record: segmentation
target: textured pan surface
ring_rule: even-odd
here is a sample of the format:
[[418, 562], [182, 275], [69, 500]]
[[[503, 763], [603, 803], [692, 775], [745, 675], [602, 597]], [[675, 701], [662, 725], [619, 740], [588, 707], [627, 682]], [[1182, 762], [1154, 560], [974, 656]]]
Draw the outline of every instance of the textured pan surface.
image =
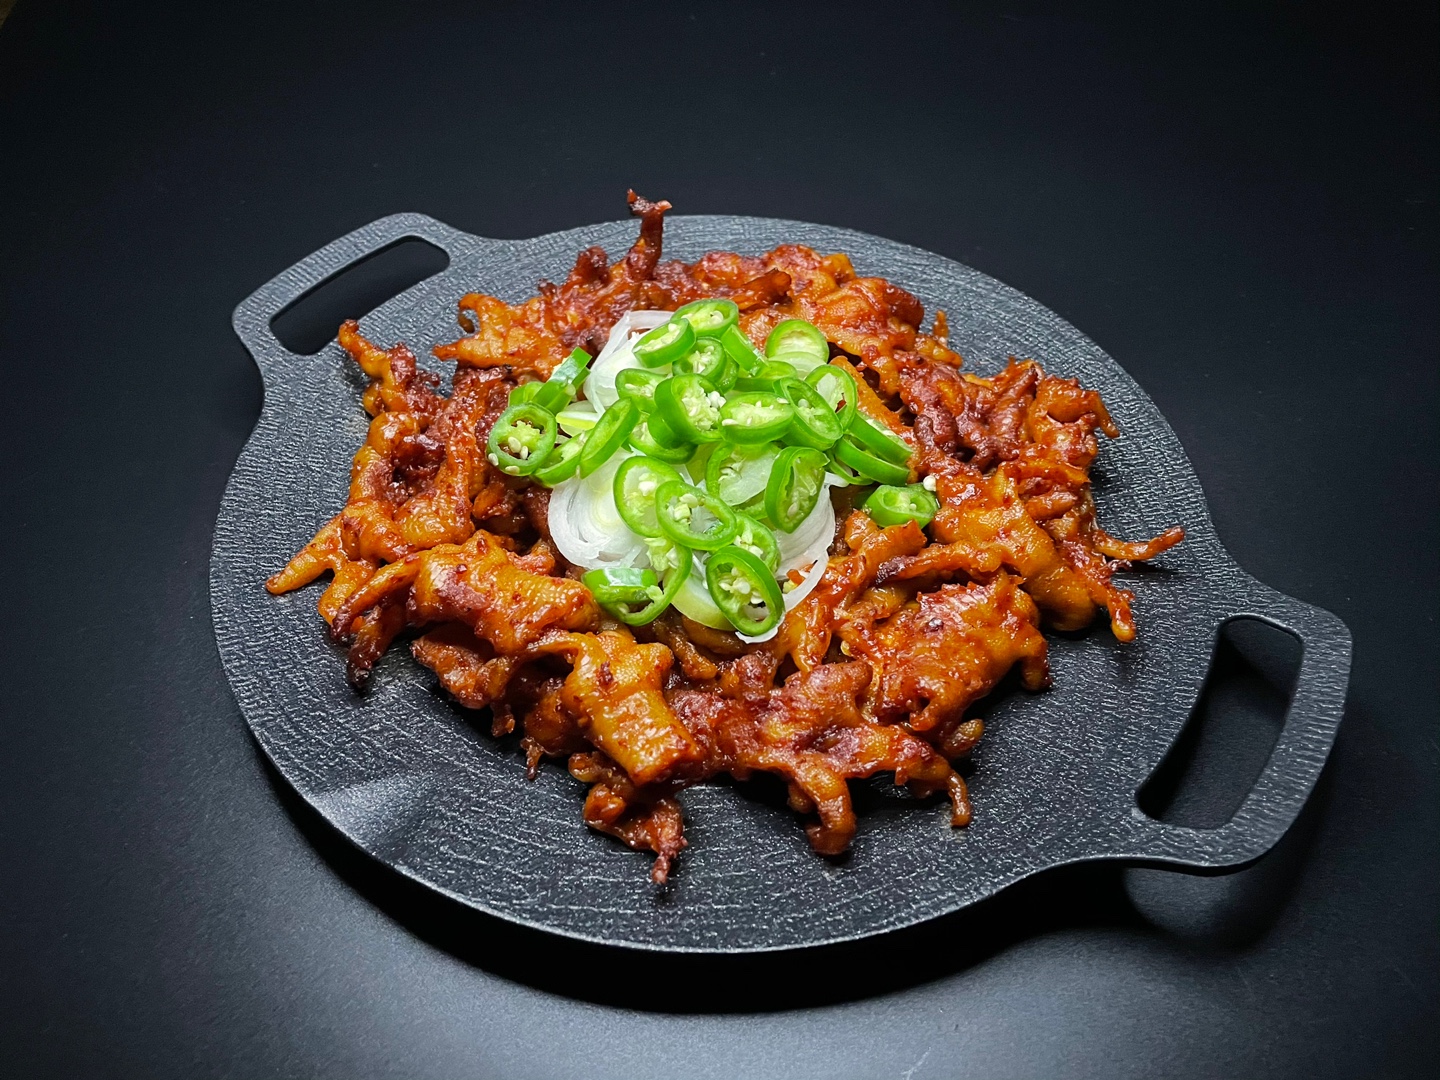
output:
[[[766, 786], [709, 785], [684, 792], [689, 843], [663, 892], [648, 882], [649, 857], [586, 829], [579, 818], [583, 787], [552, 762], [529, 784], [514, 741], [489, 738], [487, 720], [451, 704], [403, 647], [391, 648], [364, 698], [345, 684], [342, 651], [328, 643], [315, 607], [318, 585], [275, 599], [262, 585], [344, 503], [350, 458], [367, 433], [358, 369], [334, 343], [308, 358], [286, 352], [268, 330], [272, 315], [342, 268], [405, 237], [422, 237], [449, 252], [450, 266], [360, 320], [365, 334], [385, 346], [402, 339], [426, 362], [431, 345], [456, 338], [455, 302], [465, 291], [481, 290], [514, 302], [532, 294], [538, 278], [562, 279], [580, 248], [598, 243], [617, 256], [634, 239], [634, 222], [607, 223], [517, 242], [475, 238], [417, 214], [373, 222], [296, 265], [239, 305], [234, 324], [265, 378], [264, 411], [230, 478], [216, 529], [211, 570], [212, 613], [223, 662], [237, 700], [260, 746], [299, 794], [371, 856], [480, 910], [561, 934], [640, 948], [728, 952], [799, 947], [880, 933], [959, 909], [1045, 868], [1081, 860], [1114, 859], [1212, 870], [1242, 865], [1267, 851], [1293, 820], [1319, 774], [1342, 714], [1350, 651], [1349, 633], [1333, 615], [1276, 593], [1241, 571], [1216, 540], [1198, 481], [1174, 433], [1141, 388], [1091, 340], [1034, 300], [950, 259], [868, 235], [805, 223], [738, 217], [672, 217], [666, 222], [665, 257], [690, 260], [715, 247], [757, 254], [785, 241], [849, 253], [860, 273], [886, 276], [950, 315], [951, 342], [974, 372], [991, 373], [1014, 353], [1100, 390], [1123, 435], [1105, 443], [1093, 473], [1102, 526], [1125, 539], [1147, 537], [1179, 522], [1187, 541], [1125, 581], [1135, 592], [1139, 639], [1122, 647], [1099, 622], [1084, 636], [1051, 637], [1052, 692], [1008, 695], [993, 709], [969, 779], [976, 816], [967, 830], [952, 830], [943, 801], [919, 805], [879, 783], [856, 785], [860, 827], [850, 856], [836, 862], [813, 855], [798, 822]], [[1298, 635], [1305, 655], [1287, 722], [1263, 775], [1229, 825], [1204, 832], [1154, 822], [1137, 810], [1135, 793], [1174, 742], [1197, 699], [1220, 625], [1239, 614], [1261, 617]]]

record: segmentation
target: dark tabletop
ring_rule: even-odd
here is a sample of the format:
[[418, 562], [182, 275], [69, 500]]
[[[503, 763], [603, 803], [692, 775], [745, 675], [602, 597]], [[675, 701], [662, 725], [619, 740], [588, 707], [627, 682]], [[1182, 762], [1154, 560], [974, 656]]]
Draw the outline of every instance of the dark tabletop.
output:
[[[475, 5], [87, 5], [21, 0], [0, 31], [0, 346], [7, 596], [0, 688], [0, 1071], [8, 1076], [605, 1077], [1414, 1076], [1436, 1072], [1440, 945], [1436, 621], [1436, 31], [1434, 7], [1288, 3], [1159, 14], [1160, 7], [881, 4], [778, 13], [755, 7]], [[1101, 866], [1051, 872], [956, 918], [861, 945], [775, 959], [668, 961], [567, 944], [467, 915], [365, 862], [262, 765], [222, 675], [211, 630], [206, 568], [220, 491], [259, 410], [260, 378], [228, 325], [231, 308], [264, 280], [335, 237], [386, 213], [415, 209], [482, 236], [522, 237], [620, 216], [629, 186], [687, 213], [749, 213], [851, 226], [955, 257], [1035, 296], [1095, 338], [1152, 394], [1190, 452], [1226, 546], [1260, 580], [1340, 615], [1355, 634], [1350, 703], [1330, 764], [1308, 809], [1275, 853], [1237, 877], [1203, 879]]]

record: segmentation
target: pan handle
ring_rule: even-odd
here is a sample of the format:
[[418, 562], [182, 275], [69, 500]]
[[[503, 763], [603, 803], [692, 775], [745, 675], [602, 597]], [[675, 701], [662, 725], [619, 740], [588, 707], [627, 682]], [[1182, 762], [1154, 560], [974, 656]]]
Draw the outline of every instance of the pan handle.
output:
[[336, 240], [298, 262], [263, 285], [238, 305], [232, 317], [233, 328], [268, 379], [274, 366], [300, 359], [282, 345], [271, 329], [271, 320], [292, 303], [349, 267], [402, 240], [413, 238], [425, 240], [444, 251], [453, 263], [475, 244], [474, 238], [424, 214], [400, 213], [371, 222]]
[[1201, 871], [1239, 869], [1266, 854], [1293, 823], [1320, 776], [1343, 715], [1351, 656], [1351, 636], [1345, 625], [1331, 613], [1278, 592], [1240, 572], [1229, 619], [1246, 617], [1258, 619], [1295, 635], [1302, 645], [1302, 659], [1282, 730], [1260, 776], [1230, 821], [1214, 829], [1195, 829], [1155, 820], [1134, 804], [1129, 811], [1127, 858], [1146, 864]]

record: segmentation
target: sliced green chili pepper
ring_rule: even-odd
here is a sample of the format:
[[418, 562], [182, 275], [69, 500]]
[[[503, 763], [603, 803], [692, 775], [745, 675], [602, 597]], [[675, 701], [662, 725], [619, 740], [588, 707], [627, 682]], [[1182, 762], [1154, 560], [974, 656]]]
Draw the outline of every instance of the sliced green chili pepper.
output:
[[784, 380], [798, 378], [798, 372], [794, 365], [782, 360], [762, 362], [756, 370], [737, 379], [736, 390], [744, 392], [777, 392], [779, 386]]
[[714, 451], [727, 445], [723, 442], [699, 444], [691, 448], [692, 454], [686, 465], [686, 469], [691, 480], [698, 486], [704, 486], [704, 478], [708, 465]]
[[697, 329], [684, 317], [672, 317], [669, 321], [643, 335], [633, 346], [632, 353], [643, 366], [652, 368], [665, 366], [686, 355], [694, 345]]
[[843, 431], [849, 431], [857, 412], [858, 389], [854, 379], [849, 373], [839, 368], [827, 364], [808, 373], [805, 378], [806, 383], [814, 388], [836, 413]]
[[581, 580], [601, 605], [618, 604], [649, 603], [651, 590], [658, 586], [660, 580], [654, 570], [633, 567], [594, 568], [582, 576]]
[[860, 505], [879, 526], [884, 527], [901, 524], [913, 520], [923, 527], [932, 521], [940, 507], [938, 498], [919, 483], [902, 486], [886, 485], [879, 486]]
[[688, 549], [674, 543], [665, 536], [644, 539], [650, 567], [663, 577], [672, 570], [681, 568], [682, 562], [689, 563], [691, 554]]
[[591, 359], [590, 355], [582, 349], [577, 348], [553, 370], [548, 379], [542, 384], [534, 399], [536, 403], [554, 412], [558, 412], [576, 399]]
[[911, 455], [910, 448], [886, 427], [881, 425], [861, 412], [855, 418], [847, 431], [848, 437], [854, 440], [856, 444], [880, 458], [898, 465], [907, 465]]
[[848, 434], [833, 447], [832, 452], [837, 461], [848, 466], [865, 478], [876, 483], [895, 485], [907, 483], [910, 474], [906, 466], [887, 461], [861, 447]]
[[706, 585], [702, 568], [697, 564], [696, 572], [692, 573], [677, 591], [672, 602], [674, 607], [688, 619], [718, 630], [733, 631], [734, 627], [715, 603]]
[[766, 567], [772, 575], [778, 571], [780, 560], [780, 552], [777, 539], [769, 528], [756, 518], [748, 514], [737, 512], [739, 526], [734, 545], [756, 556]]
[[545, 384], [539, 381], [530, 381], [517, 385], [510, 393], [508, 399], [508, 405], [513, 406], [533, 402]]
[[[655, 392], [656, 414], [662, 420], [665, 428], [688, 441], [696, 443], [718, 441], [722, 435], [719, 410], [724, 400], [709, 382], [696, 374], [674, 376], [658, 385]], [[663, 443], [664, 437], [652, 421], [650, 433]]]
[[866, 486], [873, 482], [836, 458], [832, 447], [827, 464], [827, 470], [841, 477], [851, 486]]
[[502, 413], [493, 427], [487, 443], [488, 455], [491, 463], [509, 475], [528, 475], [536, 471], [553, 450], [557, 434], [555, 416], [532, 402], [511, 406]]
[[766, 339], [765, 352], [768, 357], [775, 357], [785, 353], [794, 353], [811, 357], [807, 369], [829, 362], [829, 344], [824, 334], [810, 322], [799, 319], [789, 319], [781, 322], [774, 327]]
[[789, 402], [772, 393], [751, 392], [732, 395], [719, 410], [719, 425], [727, 441], [738, 443], [761, 443], [776, 439], [789, 428], [795, 416], [795, 409]]
[[840, 439], [845, 432], [839, 417], [815, 388], [797, 379], [788, 379], [781, 382], [779, 389], [780, 395], [794, 407], [795, 417], [786, 437], [789, 442], [825, 450]]
[[615, 380], [615, 387], [620, 397], [634, 399], [644, 412], [654, 409], [654, 389], [667, 377], [661, 373], [641, 368], [625, 368], [618, 373]]
[[679, 481], [667, 481], [656, 490], [657, 516], [661, 530], [669, 539], [684, 547], [702, 550], [714, 550], [732, 542], [738, 531], [738, 521], [733, 510], [719, 499], [700, 489]]
[[825, 365], [825, 361], [818, 360], [810, 354], [791, 351], [779, 353], [770, 358], [770, 362], [786, 362], [796, 369], [798, 378], [802, 379], [813, 370]]
[[586, 444], [581, 450], [579, 462], [579, 471], [582, 476], [589, 476], [625, 444], [639, 419], [639, 409], [632, 399], [620, 399], [603, 413], [596, 425], [588, 434]]
[[629, 458], [621, 464], [614, 477], [613, 494], [617, 510], [627, 526], [640, 536], [655, 538], [663, 535], [656, 514], [656, 492], [661, 485], [670, 481], [681, 481], [680, 475], [671, 465], [648, 456]]
[[704, 378], [722, 392], [733, 384], [738, 371], [718, 341], [712, 338], [700, 338], [685, 356], [673, 363], [674, 374], [695, 374]]
[[[675, 565], [659, 575], [663, 584], [650, 585], [644, 592], [648, 602], [638, 609], [633, 606], [644, 601], [620, 601], [601, 605], [612, 615], [628, 625], [637, 626], [652, 622], [671, 605], [677, 594], [691, 576], [694, 558], [688, 550], [680, 549]], [[645, 570], [645, 574], [655, 575], [655, 571]]]
[[708, 491], [732, 507], [742, 505], [763, 494], [781, 449], [778, 444], [770, 442], [761, 444], [720, 444], [709, 459], [705, 472], [705, 485]]
[[762, 635], [778, 624], [785, 611], [784, 601], [777, 581], [767, 567], [754, 554], [735, 546], [729, 546], [715, 552], [706, 564], [706, 583], [712, 598], [722, 613], [740, 633], [752, 636]]
[[718, 336], [726, 352], [742, 372], [752, 372], [758, 369], [766, 358], [757, 350], [737, 324], [732, 324], [724, 329]]
[[648, 422], [651, 436], [660, 445], [673, 448], [694, 445], [668, 424], [657, 409], [644, 415]]
[[729, 328], [738, 325], [739, 307], [731, 300], [720, 298], [715, 298], [697, 301], [682, 306], [674, 314], [691, 325], [696, 336], [701, 337], [717, 337]]
[[733, 389], [740, 373], [740, 369], [735, 362], [726, 355], [720, 369], [710, 381], [722, 395], [727, 394]]
[[557, 444], [553, 451], [533, 474], [535, 480], [548, 487], [552, 487], [574, 475], [579, 465], [579, 456], [589, 432], [583, 432], [578, 436]]
[[792, 532], [813, 510], [823, 492], [823, 482], [826, 464], [825, 456], [817, 450], [809, 447], [791, 447], [782, 451], [777, 459], [766, 488], [765, 497], [766, 516], [773, 525], [786, 532]]
[[766, 511], [763, 491], [753, 498], [734, 507], [737, 514], [744, 513], [760, 521], [770, 527], [770, 523], [766, 519]]
[[538, 384], [540, 390], [532, 396], [534, 403], [552, 412], [558, 413], [574, 401], [577, 395], [576, 391], [561, 384], [546, 381]]
[[583, 382], [588, 366], [592, 359], [591, 354], [580, 348], [575, 348], [552, 372], [547, 381], [556, 382], [562, 382], [568, 385], [577, 387]]
[[695, 450], [692, 446], [682, 441], [673, 446], [662, 445], [655, 437], [651, 426], [657, 417], [652, 413], [641, 417], [629, 436], [628, 444], [642, 454], [670, 464], [679, 464], [690, 460]]

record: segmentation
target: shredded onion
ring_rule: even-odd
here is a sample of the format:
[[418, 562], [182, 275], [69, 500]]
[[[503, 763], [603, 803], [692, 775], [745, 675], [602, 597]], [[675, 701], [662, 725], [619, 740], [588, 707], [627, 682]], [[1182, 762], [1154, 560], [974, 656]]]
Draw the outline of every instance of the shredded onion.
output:
[[[828, 551], [833, 539], [836, 520], [829, 492], [830, 487], [843, 485], [842, 479], [827, 472], [820, 496], [815, 507], [792, 533], [776, 532], [780, 550], [779, 576], [783, 583], [792, 569], [804, 571], [803, 581], [789, 592], [783, 594], [787, 613], [792, 610], [818, 586], [828, 562]], [[771, 640], [779, 630], [779, 623], [764, 634], [756, 636], [739, 635], [745, 642], [756, 643]]]
[[809, 557], [817, 545], [827, 549], [833, 539], [835, 526], [834, 508], [829, 495], [829, 488], [839, 486], [828, 472], [822, 482], [822, 490], [814, 508], [797, 526], [793, 532], [774, 531], [779, 546], [781, 574], [790, 569], [799, 567], [803, 558], [803, 565], [809, 565]]
[[[614, 503], [613, 481], [620, 464], [633, 453], [622, 449], [589, 477], [574, 476], [554, 487], [549, 506], [549, 526], [557, 550], [568, 562], [586, 569], [648, 564], [646, 542], [626, 526]], [[802, 571], [805, 576], [799, 585], [783, 595], [786, 611], [793, 610], [819, 583], [824, 574], [836, 521], [828, 488], [848, 484], [841, 476], [826, 472], [820, 497], [809, 515], [790, 533], [776, 530], [780, 559], [778, 576], [783, 584], [792, 570]], [[621, 370], [641, 366], [629, 348], [636, 337], [670, 320], [670, 311], [632, 311], [618, 320], [584, 384], [585, 398], [601, 413], [620, 399], [614, 381]], [[693, 571], [672, 602], [686, 617], [718, 629], [731, 629], [706, 589], [703, 560], [697, 552]], [[763, 642], [775, 637], [779, 624], [762, 636], [738, 635], [747, 642]], [[694, 472], [695, 462], [681, 470]], [[692, 478], [703, 485], [703, 476]]]
[[556, 485], [552, 492], [549, 508], [549, 523], [551, 535], [560, 554], [570, 563], [589, 569], [635, 565], [646, 555], [644, 540], [629, 529], [619, 515], [613, 496], [614, 477], [621, 463], [632, 454], [622, 449], [589, 477], [574, 476]]
[[706, 581], [704, 563], [697, 558], [689, 576], [678, 590], [672, 602], [674, 607], [686, 617], [710, 628], [729, 631], [734, 629], [711, 597]]
[[630, 311], [620, 318], [611, 330], [607, 343], [590, 367], [590, 372], [584, 384], [585, 397], [595, 403], [595, 407], [602, 411], [615, 404], [619, 397], [614, 383], [620, 371], [640, 366], [629, 347], [634, 338], [669, 321], [673, 313], [666, 311]]

